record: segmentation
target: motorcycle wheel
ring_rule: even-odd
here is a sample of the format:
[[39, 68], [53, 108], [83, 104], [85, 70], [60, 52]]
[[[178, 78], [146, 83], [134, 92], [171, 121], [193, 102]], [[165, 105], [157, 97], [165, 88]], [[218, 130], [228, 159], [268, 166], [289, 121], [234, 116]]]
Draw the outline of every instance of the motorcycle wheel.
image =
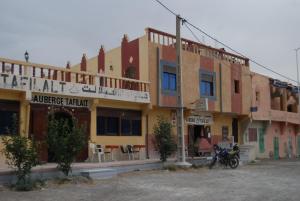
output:
[[238, 167], [239, 163], [239, 161], [237, 157], [234, 157], [229, 160], [229, 165], [232, 169], [236, 169]]
[[209, 169], [213, 169], [212, 168], [215, 164], [217, 160], [218, 159], [214, 158], [213, 159], [209, 165]]

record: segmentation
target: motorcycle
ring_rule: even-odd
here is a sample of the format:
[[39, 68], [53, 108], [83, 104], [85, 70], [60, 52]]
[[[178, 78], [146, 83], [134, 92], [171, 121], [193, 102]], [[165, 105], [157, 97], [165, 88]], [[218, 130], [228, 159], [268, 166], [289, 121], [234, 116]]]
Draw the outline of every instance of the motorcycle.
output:
[[237, 168], [239, 164], [240, 155], [240, 150], [237, 144], [235, 144], [232, 149], [233, 150], [224, 149], [226, 148], [221, 148], [220, 146], [216, 145], [213, 146], [214, 150], [214, 155], [210, 164], [209, 165], [210, 170], [216, 163], [217, 161], [222, 165], [226, 167], [228, 166], [233, 169]]

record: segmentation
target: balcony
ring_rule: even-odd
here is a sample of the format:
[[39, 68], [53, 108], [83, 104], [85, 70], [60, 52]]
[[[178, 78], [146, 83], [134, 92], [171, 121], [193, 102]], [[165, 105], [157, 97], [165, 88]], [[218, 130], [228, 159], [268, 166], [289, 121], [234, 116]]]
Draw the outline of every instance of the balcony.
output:
[[141, 81], [132, 79], [109, 76], [98, 74], [94, 74], [80, 71], [80, 72], [69, 69], [40, 64], [36, 64], [2, 58], [0, 58], [0, 89], [7, 89], [21, 91], [26, 91], [26, 97], [31, 97], [31, 93], [41, 93], [90, 98], [99, 98], [124, 101], [142, 103], [150, 103], [149, 88], [149, 82]]
[[[182, 38], [181, 40], [182, 42], [182, 50], [201, 55], [201, 56], [205, 56], [227, 61], [231, 63], [235, 63], [243, 65], [249, 66], [249, 59], [225, 51], [224, 49], [217, 49], [197, 42]], [[151, 28], [147, 28], [146, 30], [148, 35], [148, 41], [161, 45], [174, 47], [175, 49], [176, 41], [176, 36], [168, 33], [164, 32]]]
[[254, 120], [271, 121], [284, 122], [294, 124], [300, 124], [300, 114], [298, 113], [284, 111], [276, 110], [270, 110], [267, 112], [268, 111], [262, 112], [254, 112], [252, 113], [252, 117]]

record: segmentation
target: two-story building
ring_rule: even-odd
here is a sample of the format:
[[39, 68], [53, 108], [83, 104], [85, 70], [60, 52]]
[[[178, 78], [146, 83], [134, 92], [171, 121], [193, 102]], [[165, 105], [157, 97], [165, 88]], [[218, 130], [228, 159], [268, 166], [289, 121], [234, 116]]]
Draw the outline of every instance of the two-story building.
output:
[[[242, 120], [248, 117], [251, 99], [248, 94], [251, 89], [251, 83], [248, 59], [227, 52], [223, 49], [216, 49], [190, 40], [182, 39], [182, 59], [184, 110], [184, 130], [186, 142], [189, 148], [189, 154], [194, 154], [193, 146], [201, 140], [203, 149], [208, 148], [213, 144], [224, 140], [232, 142], [242, 142], [241, 137]], [[144, 126], [146, 135], [143, 142], [146, 147], [146, 153], [150, 158], [157, 156], [153, 142], [154, 138], [153, 129], [159, 114], [168, 118], [176, 126], [176, 112], [177, 104], [176, 99], [177, 87], [175, 38], [176, 36], [147, 27], [145, 35], [130, 41], [125, 34], [119, 47], [106, 51], [101, 47], [98, 55], [89, 59], [84, 55], [80, 63], [70, 68], [74, 70], [119, 77], [147, 81], [149, 80], [150, 104], [143, 108], [146, 122]], [[113, 124], [112, 119], [122, 114], [124, 108], [129, 109], [139, 109], [132, 105], [110, 105], [111, 101], [106, 102], [100, 100], [94, 104], [98, 109], [92, 120], [91, 140], [98, 143], [121, 144], [132, 143], [133, 137], [123, 137], [123, 122]], [[107, 118], [111, 120], [106, 122], [109, 127], [115, 127], [117, 131], [108, 133], [103, 131], [102, 118]], [[136, 89], [135, 85], [129, 86]], [[176, 134], [176, 128], [173, 133]]]
[[298, 107], [299, 103], [297, 87], [290, 84], [255, 73], [252, 73], [251, 77], [252, 83], [252, 90], [251, 111], [249, 121], [246, 125], [243, 141], [244, 144], [254, 145], [256, 150], [256, 156], [259, 158], [275, 158], [275, 159], [288, 157], [289, 158], [299, 156], [300, 152], [300, 139], [299, 135], [300, 115]]
[[[67, 118], [75, 117], [80, 125], [85, 125], [87, 138], [91, 141], [99, 134], [104, 134], [110, 137], [105, 138], [101, 138], [101, 144], [114, 145], [107, 147], [112, 153], [117, 146], [119, 142], [115, 140], [116, 135], [121, 135], [122, 143], [143, 145], [145, 140], [146, 126], [146, 119], [144, 113], [148, 108], [150, 102], [148, 78], [141, 73], [136, 74], [137, 77], [125, 78], [117, 74], [103, 74], [95, 72], [90, 72], [84, 69], [86, 64], [84, 58], [82, 63], [80, 71], [70, 69], [69, 63], [65, 68], [33, 63], [0, 58], [0, 138], [4, 135], [9, 135], [14, 125], [14, 119], [17, 119], [18, 128], [20, 135], [32, 138], [37, 141], [40, 161], [51, 162], [53, 158], [46, 145], [48, 117], [49, 112], [53, 112], [56, 118]], [[88, 142], [83, 151], [77, 158], [78, 161], [85, 161], [88, 157]], [[112, 64], [108, 64], [117, 71], [119, 66]], [[1, 153], [0, 159], [3, 164], [4, 159]], [[0, 149], [4, 148], [1, 142], [0, 144]], [[99, 57], [100, 62], [105, 57]], [[96, 124], [102, 126], [96, 128]], [[100, 65], [99, 69], [105, 67]]]

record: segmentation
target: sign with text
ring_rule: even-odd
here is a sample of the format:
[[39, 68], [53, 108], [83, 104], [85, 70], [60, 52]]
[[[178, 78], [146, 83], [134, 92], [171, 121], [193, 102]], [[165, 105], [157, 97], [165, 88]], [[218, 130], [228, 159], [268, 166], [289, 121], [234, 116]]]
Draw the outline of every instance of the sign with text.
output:
[[85, 99], [76, 98], [72, 97], [60, 97], [56, 96], [40, 95], [32, 95], [31, 103], [43, 104], [59, 106], [68, 107], [89, 107], [89, 100]]
[[191, 104], [191, 108], [196, 111], [207, 111], [208, 109], [208, 99], [206, 98], [201, 98], [197, 100]]
[[56, 95], [72, 96], [90, 98], [99, 98], [116, 100], [125, 101], [137, 102], [142, 103], [149, 103], [150, 99], [149, 92], [136, 91], [125, 89], [112, 88], [100, 86], [76, 83], [45, 79], [32, 77], [1, 73], [0, 76], [0, 88], [16, 90], [29, 92], [44, 93]]
[[209, 125], [213, 123], [213, 119], [212, 115], [206, 115], [204, 116], [188, 116], [186, 122], [187, 124], [192, 125]]

